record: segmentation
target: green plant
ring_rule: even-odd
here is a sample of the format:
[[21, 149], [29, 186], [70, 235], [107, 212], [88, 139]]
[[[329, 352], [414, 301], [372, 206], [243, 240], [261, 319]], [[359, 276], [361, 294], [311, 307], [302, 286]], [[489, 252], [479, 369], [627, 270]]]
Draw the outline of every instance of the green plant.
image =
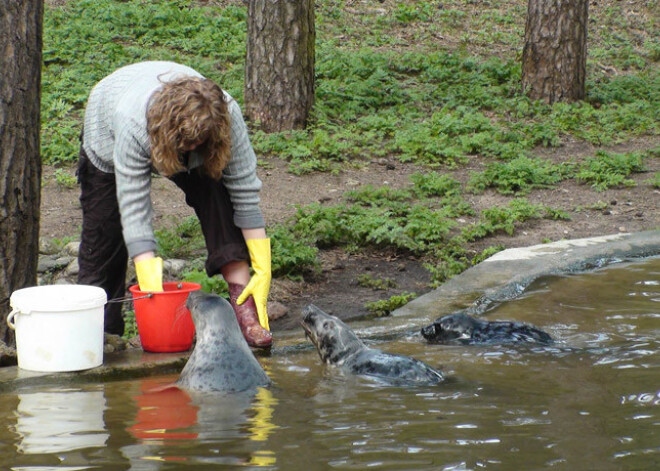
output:
[[447, 197], [458, 196], [460, 193], [460, 183], [447, 175], [436, 173], [438, 172], [429, 172], [427, 173], [416, 173], [411, 175], [410, 178], [414, 185], [414, 190], [417, 195], [421, 197]]
[[57, 169], [54, 173], [54, 177], [56, 182], [59, 186], [64, 188], [71, 189], [77, 185], [77, 178], [66, 171], [62, 169]]
[[184, 219], [170, 230], [166, 228], [155, 231], [155, 235], [159, 254], [164, 257], [171, 258], [188, 258], [201, 251], [205, 246], [200, 224], [198, 218], [191, 216]]
[[438, 9], [431, 3], [424, 2], [420, 3], [405, 3], [397, 5], [394, 15], [397, 21], [404, 23], [411, 23], [417, 21], [431, 21], [435, 9]]
[[128, 340], [139, 335], [138, 330], [137, 324], [135, 316], [135, 312], [132, 310], [127, 310], [129, 311], [124, 311], [123, 316], [124, 322], [125, 324], [124, 333], [121, 337]]
[[653, 177], [653, 178], [648, 180], [647, 183], [651, 185], [656, 188], [660, 188], [660, 172], [656, 172]]
[[388, 205], [384, 204], [365, 207], [358, 205], [345, 206], [347, 205], [325, 206], [314, 204], [298, 210], [292, 230], [321, 248], [340, 245], [375, 246], [388, 246], [415, 252], [422, 252], [432, 245], [443, 242], [455, 223], [440, 211], [434, 211], [421, 204], [404, 204], [392, 202]]
[[[341, 2], [328, 2], [317, 7], [316, 88], [315, 104], [308, 128], [304, 130], [269, 135], [255, 131], [253, 140], [256, 150], [289, 160], [292, 172], [334, 171], [347, 163], [395, 153], [402, 161], [438, 165], [459, 165], [475, 154], [509, 160], [527, 154], [535, 145], [558, 146], [566, 136], [599, 144], [615, 143], [634, 135], [659, 133], [660, 79], [653, 66], [659, 51], [657, 39], [639, 40], [634, 31], [653, 31], [653, 15], [615, 15], [599, 7], [595, 21], [609, 27], [597, 30], [589, 61], [618, 69], [617, 74], [607, 74], [597, 67], [587, 73], [587, 102], [549, 105], [530, 101], [519, 92], [520, 63], [506, 51], [518, 48], [521, 32], [524, 6], [507, 4], [508, 12], [494, 5], [482, 7], [480, 15], [473, 15], [469, 2], [442, 3], [435, 1], [391, 4], [387, 15], [365, 15], [357, 22]], [[208, 2], [191, 4], [175, 0], [154, 1], [74, 0], [45, 5], [42, 89], [42, 155], [45, 163], [74, 162], [86, 97], [94, 84], [120, 66], [141, 60], [176, 60], [192, 66], [214, 80], [241, 103], [243, 90], [246, 6], [238, 2]], [[437, 36], [451, 37], [450, 44], [464, 40], [470, 48], [438, 49]], [[405, 39], [414, 27], [415, 45]]]
[[428, 263], [424, 265], [431, 275], [431, 287], [437, 287], [447, 280], [465, 271], [470, 265], [468, 260], [462, 257], [454, 258], [450, 256], [441, 256], [436, 259], [434, 263]]
[[597, 190], [602, 191], [608, 188], [621, 185], [626, 186], [635, 186], [635, 181], [625, 177], [633, 173], [637, 173], [646, 171], [642, 161], [644, 157], [639, 153], [613, 154], [602, 151], [598, 151], [595, 157], [587, 159], [580, 167], [576, 175], [577, 180], [583, 183], [587, 183]]
[[357, 280], [357, 284], [362, 287], [370, 288], [374, 290], [385, 290], [396, 287], [396, 283], [393, 279], [389, 278], [376, 278], [369, 274], [363, 274], [358, 276]]
[[543, 207], [539, 205], [530, 204], [525, 198], [518, 198], [513, 200], [505, 207], [495, 207], [489, 208], [483, 211], [478, 222], [469, 226], [462, 231], [462, 236], [468, 241], [479, 239], [499, 231], [503, 231], [512, 236], [516, 224], [528, 220], [542, 217], [543, 211]]
[[487, 188], [491, 187], [503, 194], [525, 194], [535, 188], [548, 188], [566, 178], [569, 173], [569, 166], [555, 165], [545, 160], [537, 158], [529, 158], [523, 156], [505, 163], [495, 162], [488, 165], [485, 171], [478, 173], [473, 173], [467, 187], [475, 192], [482, 192]]
[[357, 190], [349, 190], [343, 196], [350, 201], [358, 203], [364, 206], [385, 206], [395, 202], [408, 202], [413, 200], [413, 194], [410, 190], [404, 189], [395, 189], [388, 186], [375, 187], [369, 184], [364, 186]]
[[492, 246], [485, 249], [479, 254], [474, 257], [471, 261], [472, 265], [476, 265], [481, 262], [501, 251], [505, 249], [505, 247], [501, 245]]
[[51, 239], [52, 243], [61, 250], [63, 248], [69, 243], [75, 241], [77, 237], [71, 236], [66, 236], [62, 238], [55, 238]]
[[203, 291], [216, 294], [224, 297], [228, 299], [229, 297], [228, 286], [224, 279], [218, 276], [208, 277], [205, 271], [199, 270], [192, 270], [182, 274], [183, 281], [197, 283], [201, 285]]
[[605, 210], [609, 206], [607, 202], [600, 200], [586, 207], [590, 210], [601, 211]]
[[297, 237], [283, 225], [277, 225], [270, 232], [272, 252], [272, 270], [273, 276], [278, 277], [284, 276], [293, 279], [301, 279], [305, 273], [318, 271], [320, 265], [317, 259], [318, 249], [302, 237]]
[[545, 206], [544, 208], [544, 218], [554, 220], [564, 220], [568, 221], [572, 219], [568, 213], [564, 211]]
[[394, 310], [406, 304], [417, 296], [415, 293], [404, 292], [400, 295], [396, 295], [389, 298], [389, 299], [371, 302], [367, 302], [365, 305], [370, 314], [376, 317], [384, 317], [389, 315]]

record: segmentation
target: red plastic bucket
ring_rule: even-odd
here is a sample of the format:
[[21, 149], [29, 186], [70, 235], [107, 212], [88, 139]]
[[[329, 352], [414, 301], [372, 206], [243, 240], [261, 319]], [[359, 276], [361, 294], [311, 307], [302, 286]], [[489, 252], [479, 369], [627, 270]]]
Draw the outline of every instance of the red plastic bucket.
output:
[[140, 291], [139, 285], [134, 285], [128, 288], [132, 294], [138, 331], [143, 350], [149, 352], [179, 352], [189, 350], [192, 345], [195, 330], [191, 315], [185, 304], [190, 292], [202, 289], [200, 284], [188, 282], [163, 282], [164, 291], [156, 293]]

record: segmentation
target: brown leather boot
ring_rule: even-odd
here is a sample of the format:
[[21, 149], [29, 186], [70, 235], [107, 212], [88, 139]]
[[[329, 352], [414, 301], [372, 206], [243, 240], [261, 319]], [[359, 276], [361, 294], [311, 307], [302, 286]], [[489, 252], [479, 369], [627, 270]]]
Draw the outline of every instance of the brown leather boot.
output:
[[230, 302], [234, 310], [243, 335], [247, 342], [251, 347], [264, 348], [270, 348], [272, 345], [272, 334], [261, 326], [259, 322], [256, 306], [253, 297], [249, 296], [243, 304], [237, 306], [236, 301], [245, 288], [244, 285], [229, 283]]

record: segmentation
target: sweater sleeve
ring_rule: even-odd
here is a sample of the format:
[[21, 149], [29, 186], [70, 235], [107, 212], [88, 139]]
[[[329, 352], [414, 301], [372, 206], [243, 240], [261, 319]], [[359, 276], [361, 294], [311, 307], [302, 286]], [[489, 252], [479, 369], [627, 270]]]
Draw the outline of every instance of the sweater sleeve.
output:
[[239, 106], [235, 100], [231, 99], [229, 106], [231, 125], [231, 158], [223, 173], [223, 182], [228, 191], [234, 210], [234, 222], [238, 228], [248, 229], [265, 227], [264, 217], [259, 207], [259, 194], [262, 184], [256, 173], [257, 163], [256, 156], [249, 139], [247, 127], [245, 123]]
[[113, 159], [114, 160], [117, 189], [117, 196], [121, 218], [124, 240], [130, 257], [152, 250], [157, 247], [152, 224], [153, 211], [150, 194], [151, 188], [151, 169], [148, 149], [144, 149], [141, 143], [145, 141], [145, 136], [146, 130], [129, 120], [120, 127], [116, 136]]

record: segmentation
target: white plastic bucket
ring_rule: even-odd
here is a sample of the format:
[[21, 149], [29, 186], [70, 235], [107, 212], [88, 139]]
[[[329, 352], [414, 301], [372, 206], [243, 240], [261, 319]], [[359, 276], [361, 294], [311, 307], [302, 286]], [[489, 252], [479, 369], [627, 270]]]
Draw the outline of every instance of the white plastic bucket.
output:
[[16, 331], [16, 346], [19, 368], [27, 370], [45, 372], [58, 372], [82, 370], [100, 366], [103, 361], [104, 306], [107, 300], [106, 292], [101, 288], [85, 285], [44, 285], [15, 291], [10, 298], [11, 312], [7, 319], [8, 326]]

